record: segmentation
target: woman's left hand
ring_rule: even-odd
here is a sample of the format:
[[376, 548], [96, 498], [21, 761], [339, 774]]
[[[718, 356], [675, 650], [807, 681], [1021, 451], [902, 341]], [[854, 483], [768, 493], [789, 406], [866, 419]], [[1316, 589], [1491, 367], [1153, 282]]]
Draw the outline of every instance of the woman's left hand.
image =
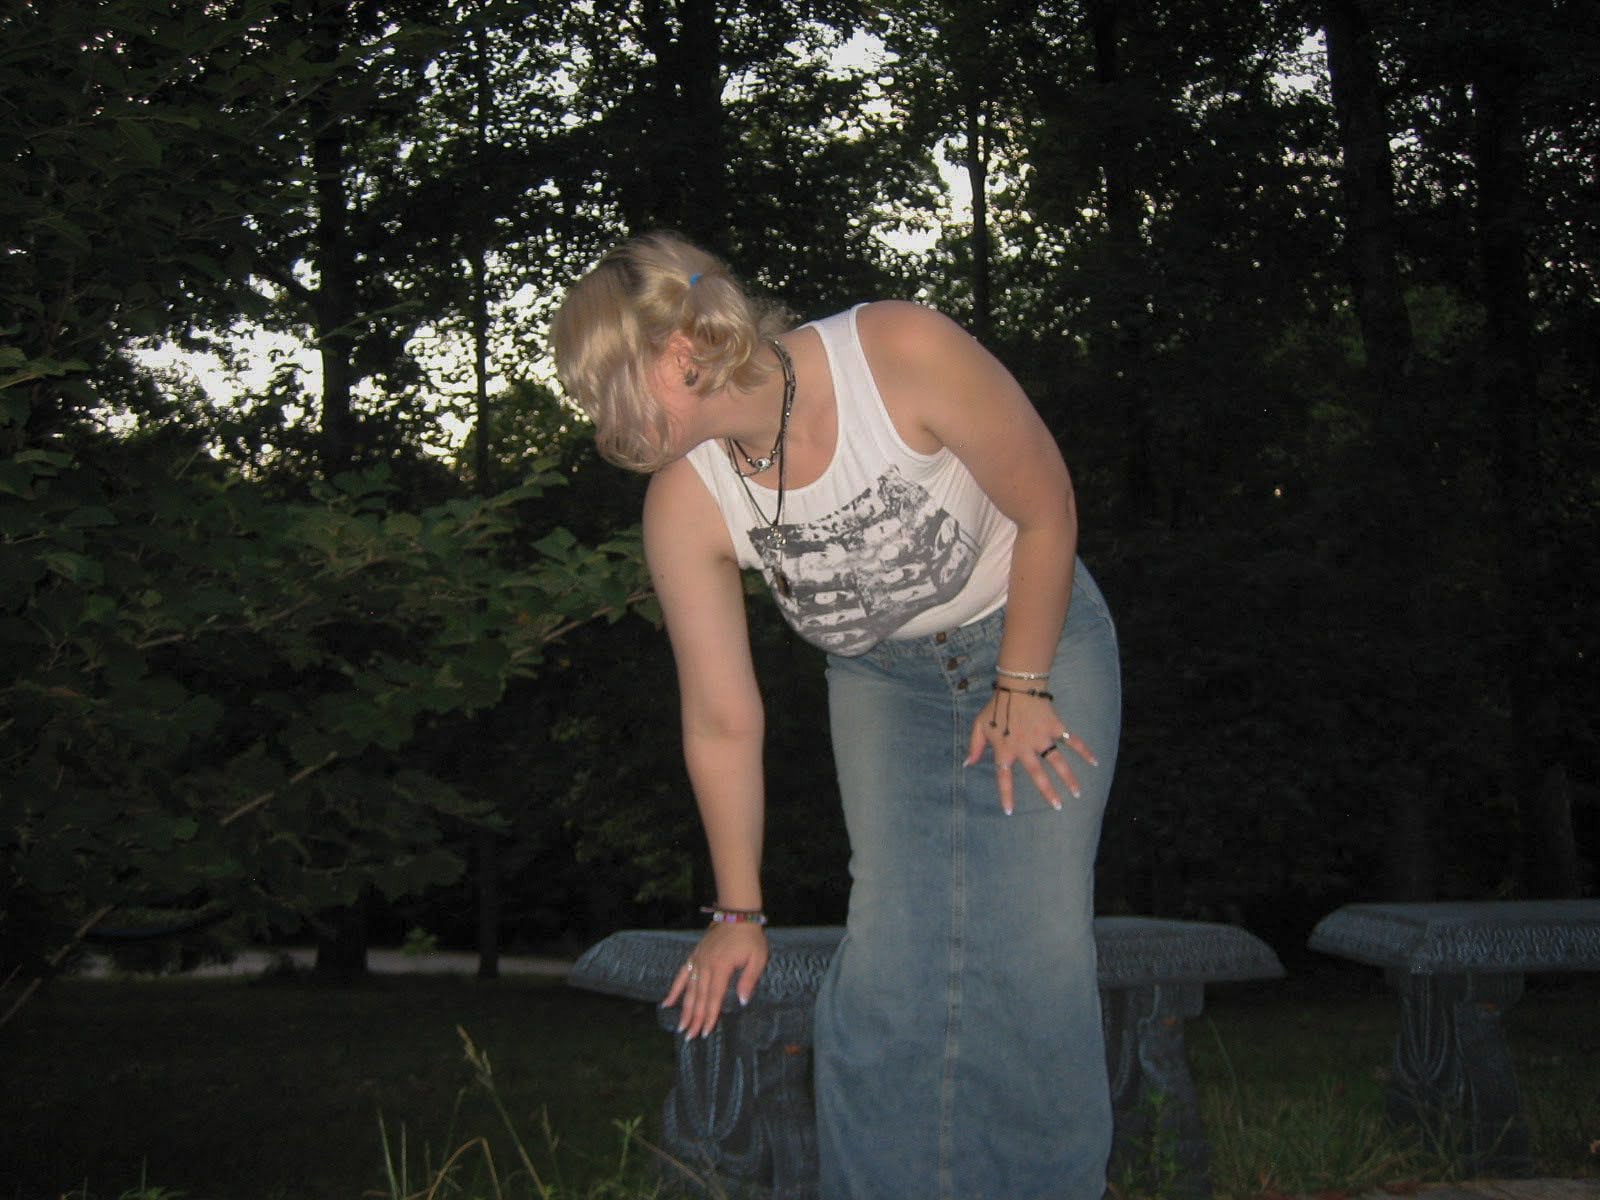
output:
[[1056, 786], [1057, 778], [1076, 799], [1082, 793], [1068, 756], [1069, 750], [1093, 767], [1099, 765], [1090, 748], [1064, 725], [1049, 698], [1013, 691], [996, 691], [974, 722], [965, 767], [979, 763], [985, 749], [993, 749], [1001, 807], [1008, 816], [1014, 811], [1014, 769], [1020, 765], [1053, 808], [1060, 810], [1063, 802]]

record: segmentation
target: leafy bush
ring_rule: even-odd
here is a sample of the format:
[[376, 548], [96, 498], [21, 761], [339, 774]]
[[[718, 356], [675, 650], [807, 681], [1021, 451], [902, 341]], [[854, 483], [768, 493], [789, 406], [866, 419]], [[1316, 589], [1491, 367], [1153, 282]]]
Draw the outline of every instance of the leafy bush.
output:
[[341, 476], [303, 500], [285, 501], [195, 452], [187, 469], [173, 473], [171, 446], [152, 453], [132, 440], [86, 453], [64, 442], [18, 451], [0, 463], [0, 928], [18, 963], [34, 973], [89, 930], [129, 906], [202, 916], [225, 911], [255, 928], [289, 925], [373, 891], [391, 898], [455, 879], [462, 863], [442, 837], [448, 823], [501, 824], [492, 803], [465, 796], [407, 750], [437, 722], [496, 704], [511, 680], [533, 676], [549, 643], [597, 615], [615, 620], [646, 597], [636, 539], [626, 536], [591, 549], [557, 527], [525, 549], [512, 536], [536, 522], [538, 497], [561, 478], [541, 468], [518, 487], [487, 498], [456, 499], [410, 512], [381, 471]]

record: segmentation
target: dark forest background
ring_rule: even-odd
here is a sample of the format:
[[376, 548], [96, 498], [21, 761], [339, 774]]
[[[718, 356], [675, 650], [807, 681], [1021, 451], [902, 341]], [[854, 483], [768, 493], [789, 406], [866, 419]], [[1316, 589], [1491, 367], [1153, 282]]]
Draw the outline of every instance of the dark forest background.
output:
[[[248, 938], [320, 936], [323, 966], [360, 969], [363, 944], [416, 930], [461, 947], [573, 949], [621, 925], [683, 924], [709, 895], [698, 828], [680, 763], [670, 659], [637, 564], [638, 482], [595, 460], [580, 419], [551, 392], [541, 326], [565, 285], [620, 236], [662, 225], [700, 239], [807, 318], [881, 295], [919, 298], [957, 315], [1014, 369], [1058, 437], [1078, 483], [1086, 558], [1116, 609], [1126, 664], [1126, 738], [1101, 854], [1100, 909], [1242, 921], [1293, 953], [1318, 914], [1353, 898], [1592, 896], [1600, 853], [1596, 574], [1600, 523], [1600, 184], [1600, 17], [1582, 0], [1058, 0], [1048, 3], [816, 0], [18, 0], [0, 15], [0, 972], [9, 1000], [94, 940], [155, 962]], [[840, 920], [846, 879], [817, 659], [752, 595], [752, 622], [771, 712], [768, 908], [787, 924]], [[238, 373], [218, 399], [173, 354], [209, 349]], [[319, 372], [284, 353], [250, 373], [252, 331], [310, 348]], [[950, 178], [971, 186], [971, 209], [951, 205]]]

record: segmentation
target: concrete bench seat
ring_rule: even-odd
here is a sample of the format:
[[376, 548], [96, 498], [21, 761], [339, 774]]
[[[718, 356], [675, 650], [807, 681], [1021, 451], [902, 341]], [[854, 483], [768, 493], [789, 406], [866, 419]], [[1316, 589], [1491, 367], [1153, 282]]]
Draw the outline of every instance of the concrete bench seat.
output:
[[[775, 1200], [813, 1200], [818, 1190], [811, 1075], [811, 1018], [816, 992], [844, 930], [831, 927], [769, 929], [771, 959], [748, 1009], [739, 1006], [731, 988], [718, 1027], [708, 1039], [676, 1039], [676, 1080], [663, 1108], [663, 1148], [701, 1178], [714, 1177], [727, 1195]], [[1234, 926], [1136, 917], [1102, 917], [1094, 922], [1115, 1125], [1113, 1162], [1135, 1153], [1153, 1137], [1168, 1139], [1180, 1167], [1179, 1189], [1193, 1195], [1209, 1194], [1209, 1153], [1184, 1050], [1184, 1022], [1202, 1012], [1205, 983], [1281, 977], [1283, 970], [1272, 950], [1252, 935]], [[613, 934], [583, 954], [568, 978], [575, 987], [657, 1003], [700, 936], [698, 931], [635, 931]], [[676, 1033], [677, 1010], [659, 1011], [662, 1029]]]
[[1400, 995], [1401, 1014], [1386, 1102], [1391, 1120], [1421, 1126], [1436, 1144], [1456, 1144], [1471, 1173], [1493, 1176], [1530, 1176], [1533, 1168], [1528, 1131], [1501, 1017], [1521, 996], [1526, 973], [1600, 970], [1600, 900], [1355, 904], [1339, 909], [1317, 924], [1308, 942], [1312, 949], [1383, 968], [1388, 982]]

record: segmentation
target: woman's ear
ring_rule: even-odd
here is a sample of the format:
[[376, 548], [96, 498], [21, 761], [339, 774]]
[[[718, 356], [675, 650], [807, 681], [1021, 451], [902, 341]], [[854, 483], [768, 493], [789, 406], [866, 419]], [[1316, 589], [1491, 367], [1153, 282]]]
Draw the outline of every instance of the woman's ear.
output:
[[675, 331], [669, 337], [666, 345], [667, 357], [674, 367], [684, 371], [693, 369], [695, 365], [695, 347], [691, 338], [682, 331]]
[[692, 388], [699, 380], [699, 368], [696, 362], [695, 344], [687, 334], [681, 331], [676, 331], [669, 336], [666, 346], [665, 359], [670, 367], [683, 381], [685, 386]]

